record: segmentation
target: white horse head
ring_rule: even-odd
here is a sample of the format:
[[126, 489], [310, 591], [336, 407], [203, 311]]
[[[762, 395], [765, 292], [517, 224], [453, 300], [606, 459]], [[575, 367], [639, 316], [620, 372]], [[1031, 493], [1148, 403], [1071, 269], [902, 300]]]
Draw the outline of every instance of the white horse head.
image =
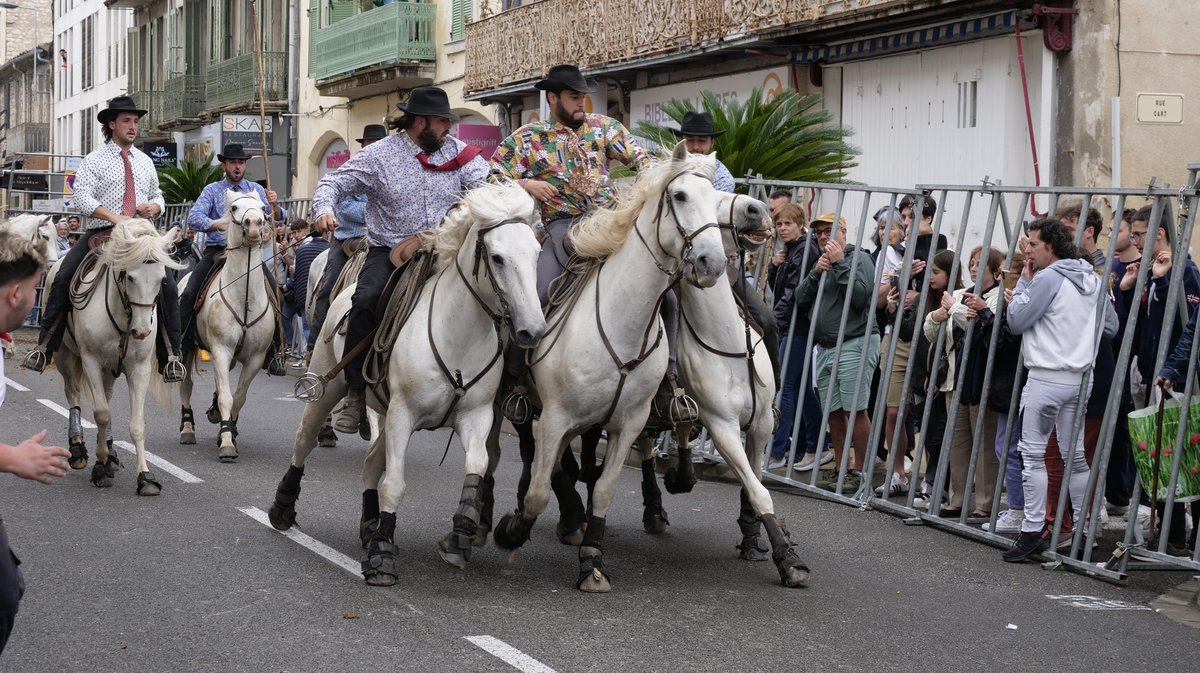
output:
[[768, 240], [772, 232], [768, 206], [760, 201], [744, 195], [726, 192], [718, 192], [718, 221], [722, 229], [722, 237], [727, 254], [734, 255], [742, 251], [757, 251]]
[[725, 272], [725, 255], [717, 222], [719, 197], [712, 183], [716, 168], [715, 155], [693, 155], [688, 153], [684, 142], [679, 142], [668, 161], [663, 161], [641, 174], [632, 187], [623, 191], [614, 206], [594, 212], [573, 228], [570, 237], [577, 254], [592, 257], [606, 257], [621, 247], [631, 230], [637, 229], [647, 248], [660, 264], [686, 276], [688, 280], [699, 287], [711, 287]]
[[[506, 316], [510, 324], [512, 337], [519, 346], [527, 348], [535, 346], [546, 330], [546, 324], [536, 290], [536, 269], [540, 246], [531, 228], [536, 216], [536, 204], [523, 188], [512, 181], [500, 184], [487, 184], [469, 191], [458, 206], [448, 214], [429, 244], [437, 254], [439, 267], [454, 263], [469, 277], [496, 314]], [[490, 277], [490, 282], [483, 282], [483, 271]]]
[[266, 236], [273, 236], [273, 232], [263, 232], [266, 225], [264, 204], [256, 192], [238, 192], [229, 189], [226, 193], [226, 211], [220, 220], [226, 224], [226, 235], [229, 248], [239, 248], [245, 246], [255, 247], [262, 244]]
[[100, 250], [100, 262], [105, 264], [123, 280], [122, 286], [130, 317], [130, 334], [135, 338], [141, 340], [151, 335], [151, 317], [156, 306], [166, 268], [178, 269], [184, 266], [171, 258], [170, 252], [175, 242], [179, 240], [181, 232], [179, 228], [174, 228], [161, 235], [150, 221], [141, 218], [124, 220], [113, 227], [111, 237]]
[[0, 226], [0, 230], [7, 230], [32, 241], [44, 241], [45, 248], [39, 250], [45, 254], [48, 262], [52, 262], [58, 259], [57, 234], [52, 217], [47, 215], [23, 214], [12, 217]]

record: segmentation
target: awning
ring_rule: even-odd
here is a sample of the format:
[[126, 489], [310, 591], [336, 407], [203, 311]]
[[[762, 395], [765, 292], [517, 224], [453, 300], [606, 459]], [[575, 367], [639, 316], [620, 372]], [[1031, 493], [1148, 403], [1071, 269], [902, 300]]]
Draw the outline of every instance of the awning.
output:
[[886, 55], [890, 53], [926, 48], [1014, 32], [1018, 18], [1016, 11], [1009, 11], [1001, 14], [958, 21], [901, 32], [826, 45], [806, 47], [795, 51], [797, 63], [821, 62], [828, 63]]

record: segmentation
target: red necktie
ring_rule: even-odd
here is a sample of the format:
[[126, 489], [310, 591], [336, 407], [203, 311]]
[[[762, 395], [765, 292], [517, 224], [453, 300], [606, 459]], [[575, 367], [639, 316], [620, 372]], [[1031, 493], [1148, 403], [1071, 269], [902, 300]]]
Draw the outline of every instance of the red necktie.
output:
[[450, 171], [457, 170], [461, 168], [482, 152], [482, 148], [468, 144], [459, 154], [452, 159], [440, 165], [434, 164], [430, 161], [429, 153], [421, 152], [416, 157], [424, 169], [432, 171]]
[[124, 164], [125, 182], [123, 201], [122, 204], [122, 213], [126, 216], [133, 217], [136, 213], [136, 203], [135, 186], [131, 163], [129, 157], [129, 153], [127, 149], [121, 149], [121, 155]]

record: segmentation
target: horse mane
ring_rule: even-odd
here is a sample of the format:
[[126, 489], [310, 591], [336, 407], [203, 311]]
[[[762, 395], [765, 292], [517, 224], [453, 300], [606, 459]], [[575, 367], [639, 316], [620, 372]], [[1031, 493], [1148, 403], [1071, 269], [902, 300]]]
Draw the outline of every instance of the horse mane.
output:
[[532, 219], [535, 203], [520, 185], [511, 180], [498, 183], [485, 183], [466, 192], [461, 201], [446, 214], [439, 226], [432, 231], [423, 248], [435, 254], [437, 268], [443, 268], [454, 260], [473, 224], [485, 226], [516, 217], [526, 220]]
[[110, 239], [104, 245], [100, 254], [100, 261], [116, 271], [129, 271], [147, 262], [159, 263], [169, 268], [180, 269], [184, 266], [171, 258], [154, 225], [146, 219], [134, 218], [124, 220], [113, 227]]
[[628, 236], [647, 201], [658, 197], [670, 182], [686, 172], [697, 172], [712, 180], [716, 170], [715, 157], [708, 155], [689, 154], [685, 159], [662, 161], [640, 173], [632, 186], [619, 192], [615, 202], [610, 206], [593, 211], [572, 228], [568, 235], [577, 254], [584, 257], [601, 258], [612, 254], [618, 250]]
[[34, 214], [18, 214], [5, 221], [0, 230], [7, 230], [26, 238], [30, 239], [34, 247], [44, 258], [48, 256], [50, 243], [56, 234], [52, 228], [45, 234], [41, 232], [42, 227], [52, 227], [52, 217]]

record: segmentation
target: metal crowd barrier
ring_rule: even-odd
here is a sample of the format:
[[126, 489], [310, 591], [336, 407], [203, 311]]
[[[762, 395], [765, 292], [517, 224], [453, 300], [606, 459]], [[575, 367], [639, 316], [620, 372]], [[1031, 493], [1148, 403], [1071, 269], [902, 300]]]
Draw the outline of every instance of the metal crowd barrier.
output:
[[[1173, 260], [1187, 260], [1200, 197], [1197, 180], [1200, 164], [1189, 165], [1187, 184], [1181, 189], [1153, 184], [1145, 188], [1011, 187], [984, 181], [978, 186], [918, 185], [912, 189], [741, 179], [749, 194], [764, 201], [774, 188], [789, 188], [811, 215], [831, 210], [847, 220], [847, 241], [862, 249], [876, 223], [869, 217], [884, 205], [896, 206], [906, 196], [914, 200], [917, 223], [926, 197], [937, 201], [932, 240], [945, 233], [960, 275], [973, 246], [983, 245], [977, 277], [964, 279], [964, 287], [982, 287], [989, 247], [1004, 253], [1003, 269], [1010, 269], [1024, 225], [1070, 201], [1081, 204], [1075, 242], [1078, 246], [1090, 210], [1100, 210], [1103, 223], [1098, 249], [1104, 252], [1109, 292], [1101, 292], [1097, 307], [1097, 344], [1107, 303], [1118, 280], [1110, 278], [1119, 227], [1126, 207], [1153, 206], [1124, 332], [1115, 353], [1116, 369], [1109, 390], [1093, 390], [1091, 395], [1105, 395], [1105, 406], [1083, 502], [1087, 503], [1085, 521], [1075, 522], [1069, 539], [1063, 528], [1070, 515], [1068, 484], [1078, 434], [1084, 431], [1085, 404], [1081, 403], [1063, 464], [1058, 501], [1046, 503], [1047, 519], [1054, 513], [1052, 540], [1045, 567], [1064, 568], [1118, 583], [1135, 570], [1200, 568], [1200, 549], [1169, 549], [1167, 531], [1171, 530], [1185, 449], [1200, 440], [1200, 435], [1187, 437], [1187, 419], [1196, 390], [1198, 338], [1194, 340], [1182, 391], [1182, 416], [1170, 450], [1160, 453], [1161, 483], [1169, 489], [1161, 514], [1161, 536], [1145, 535], [1137, 513], [1146, 487], [1134, 476], [1126, 525], [1114, 548], [1111, 534], [1098, 556], [1089, 541], [1103, 541], [1102, 519], [1108, 470], [1130, 471], [1134, 454], [1124, 419], [1130, 410], [1122, 402], [1127, 385], [1144, 391], [1154, 382], [1130, 380], [1141, 306], [1148, 294], [1155, 238], [1160, 227], [1169, 230]], [[1020, 388], [1015, 386], [1008, 409], [1005, 437], [982, 437], [988, 408], [999, 329], [992, 329], [965, 480], [961, 513], [941, 517], [941, 503], [949, 491], [952, 444], [957, 414], [967, 412], [960, 403], [967, 367], [957, 367], [953, 391], [940, 394], [947, 404], [944, 430], [931, 426], [931, 404], [924, 404], [916, 429], [906, 492], [890, 497], [891, 456], [878, 475], [880, 439], [889, 447], [897, 444], [914, 393], [932, 400], [942, 358], [933, 358], [926, 390], [914, 390], [913, 367], [904, 368], [902, 400], [894, 433], [886, 438], [886, 396], [897, 351], [897, 339], [889, 338], [879, 357], [879, 386], [871, 400], [870, 433], [860, 488], [851, 492], [843, 488], [850, 462], [853, 431], [848, 431], [840, 453], [837, 488], [831, 492], [817, 487], [819, 467], [805, 474], [794, 469], [806, 451], [802, 425], [803, 390], [812, 385], [815, 327], [811, 321], [804, 351], [792, 348], [781, 357], [784, 373], [791, 357], [804, 359], [786, 466], [782, 471], [764, 471], [764, 479], [797, 488], [801, 493], [865, 509], [877, 509], [903, 518], [906, 524], [930, 526], [1000, 548], [1011, 547], [1014, 536], [992, 532], [1000, 513], [1010, 444], [1016, 447]], [[1158, 372], [1176, 341], [1172, 330], [1189, 322], [1183, 288], [1185, 264], [1173, 262], [1154, 371]], [[991, 513], [988, 519], [970, 518], [976, 473], [983, 469], [994, 486], [991, 502], [974, 502], [975, 507]], [[918, 317], [925, 315], [933, 264], [918, 275], [921, 290], [915, 304]], [[925, 449], [938, 435], [941, 440], [940, 457], [934, 472], [923, 471]], [[834, 360], [843, 348], [850, 301], [848, 296], [842, 311]], [[817, 450], [825, 453], [830, 411], [823, 407]], [[910, 276], [916, 246], [907, 245], [900, 270], [901, 278]], [[701, 435], [696, 459], [722, 462]], [[977, 320], [971, 319], [962, 342], [962, 361], [966, 362]], [[764, 280], [771, 253], [766, 248], [755, 266], [755, 276]], [[931, 351], [940, 354], [949, 328], [942, 328]], [[822, 278], [812, 307], [819, 312], [826, 287]], [[855, 391], [853, 407], [872, 391], [861, 384]], [[867, 320], [867, 334], [875, 330], [874, 296]], [[903, 311], [888, 319], [893, 333], [899, 330]], [[873, 294], [879, 291], [883, 269], [876, 264]], [[998, 453], [996, 467], [983, 460], [984, 451]], [[796, 334], [798, 313], [793, 311], [789, 333]], [[872, 380], [859, 360], [860, 380]], [[1005, 310], [1002, 282], [997, 313]], [[1082, 403], [1091, 381], [1085, 380], [1079, 396]], [[848, 427], [852, 429], [859, 412], [851, 412]], [[857, 254], [852, 260], [851, 277], [861, 259]], [[823, 400], [834, 384], [816, 393]], [[921, 481], [928, 481], [928, 495], [921, 493]], [[1017, 385], [1024, 368], [1019, 357]], [[888, 240], [890, 222], [881, 239]], [[922, 325], [919, 318], [912, 344]]]

